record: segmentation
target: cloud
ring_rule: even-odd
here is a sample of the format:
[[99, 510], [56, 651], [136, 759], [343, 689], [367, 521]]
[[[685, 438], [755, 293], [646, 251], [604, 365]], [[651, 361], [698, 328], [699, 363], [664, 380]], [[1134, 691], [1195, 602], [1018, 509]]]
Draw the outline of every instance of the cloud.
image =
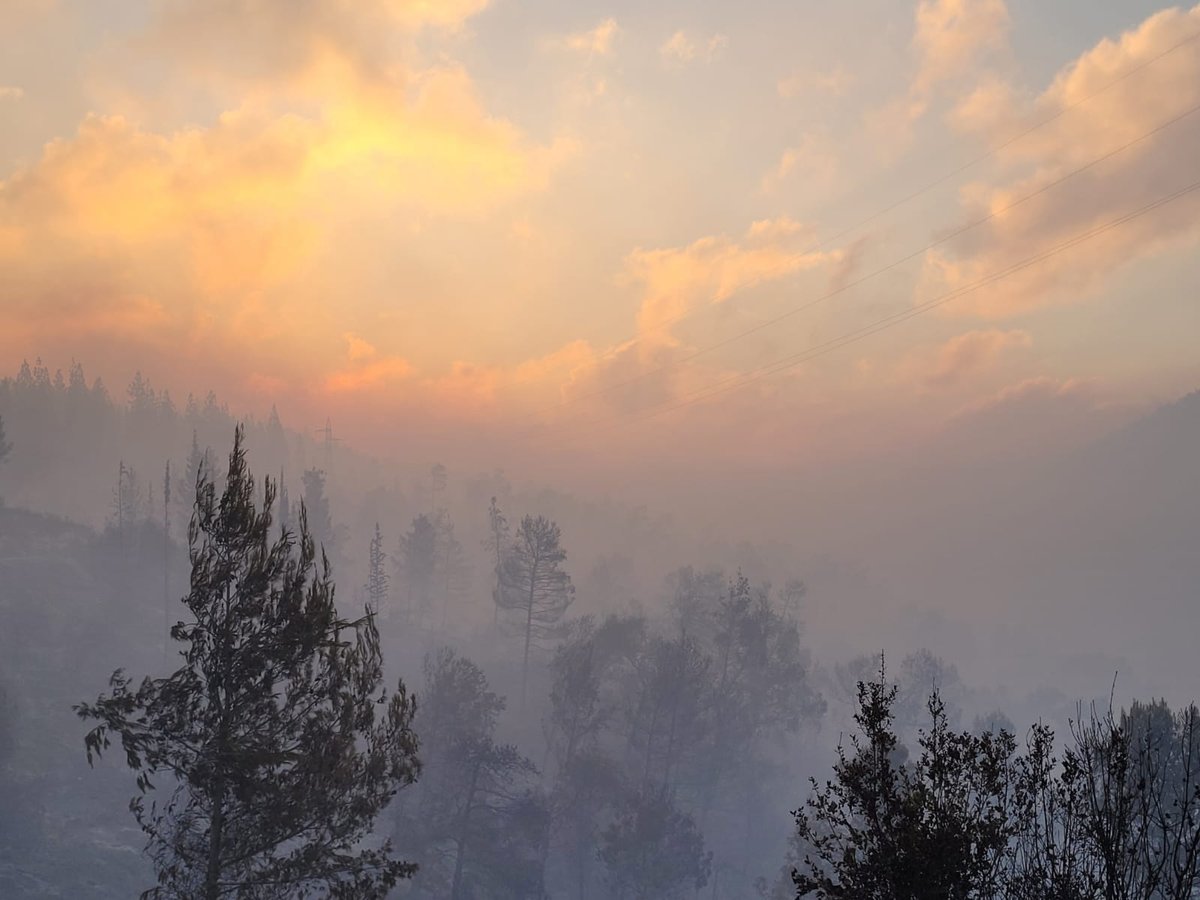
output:
[[795, 145], [785, 148], [775, 166], [762, 177], [761, 188], [764, 193], [771, 193], [795, 173], [807, 188], [827, 189], [835, 183], [840, 173], [840, 165], [838, 153], [826, 134], [807, 134]]
[[[99, 367], [133, 358], [150, 368], [156, 360], [187, 378], [207, 378], [226, 395], [267, 384], [288, 383], [292, 392], [362, 392], [416, 374], [410, 356], [376, 353], [357, 343], [345, 359], [339, 337], [350, 328], [363, 335], [391, 309], [409, 301], [407, 279], [415, 274], [428, 293], [439, 283], [413, 263], [410, 245], [421, 226], [474, 228], [494, 214], [507, 223], [515, 213], [505, 205], [545, 189], [576, 146], [567, 138], [535, 143], [514, 123], [489, 111], [468, 71], [438, 51], [436, 64], [423, 64], [405, 48], [419, 30], [433, 48], [484, 3], [341, 2], [332, 4], [224, 0], [216, 3], [167, 3], [147, 34], [122, 44], [134, 67], [151, 61], [163, 75], [152, 90], [131, 81], [129, 93], [185, 95], [194, 125], [156, 124], [149, 101], [145, 117], [94, 113], [0, 181], [0, 300], [11, 326], [0, 330], [0, 352], [85, 356]], [[331, 25], [322, 17], [343, 4], [345, 15]]]
[[325, 380], [325, 391], [334, 394], [355, 393], [374, 390], [383, 387], [394, 387], [396, 382], [408, 379], [413, 375], [415, 370], [411, 363], [399, 356], [380, 354], [376, 347], [354, 333], [348, 333], [343, 336], [346, 343], [346, 361], [343, 367], [331, 373]]
[[740, 291], [836, 260], [838, 252], [813, 252], [803, 248], [811, 246], [813, 234], [808, 227], [784, 218], [754, 222], [741, 242], [722, 236], [703, 237], [686, 246], [651, 250], [637, 249], [626, 258], [625, 277], [642, 286], [642, 300], [637, 319], [639, 335], [647, 338], [654, 336], [652, 343], [673, 343], [667, 326], [703, 305], [722, 303]]
[[610, 17], [588, 31], [573, 33], [562, 39], [563, 45], [572, 50], [592, 56], [602, 56], [607, 55], [611, 52], [614, 39], [619, 31], [619, 27], [615, 19]]
[[916, 29], [913, 42], [918, 58], [918, 69], [912, 89], [917, 95], [926, 96], [941, 84], [956, 81], [977, 71], [983, 57], [1007, 47], [1010, 17], [1004, 0], [920, 0], [916, 13]]
[[995, 74], [983, 76], [972, 90], [962, 96], [948, 116], [949, 123], [958, 131], [976, 134], [993, 135], [1007, 137], [1023, 130], [1018, 111], [1020, 102], [1016, 88], [1007, 80]]
[[24, 91], [21, 87], [0, 85], [0, 101], [9, 100], [21, 100], [24, 96]]
[[854, 76], [840, 65], [831, 70], [824, 72], [797, 71], [777, 81], [777, 93], [781, 99], [791, 99], [807, 94], [822, 94], [836, 97], [844, 95], [853, 83]]
[[395, 58], [396, 38], [430, 29], [453, 33], [488, 6], [488, 0], [332, 0], [328, 2], [296, 2], [292, 0], [171, 0], [157, 6], [156, 15], [139, 46], [174, 55], [179, 61], [202, 66], [214, 75], [262, 77], [291, 75], [309, 68], [314, 58], [326, 53], [350, 59], [360, 74], [385, 73]]
[[947, 421], [941, 443], [954, 459], [1034, 458], [1043, 459], [1086, 443], [1109, 431], [1120, 416], [1120, 405], [1103, 385], [1086, 379], [1037, 376], [1017, 382], [962, 406]]
[[[1200, 152], [1200, 117], [1194, 115], [1151, 133], [1200, 102], [1200, 44], [1183, 45], [1123, 82], [1113, 80], [1178, 45], [1180, 36], [1200, 29], [1199, 5], [1189, 12], [1166, 9], [1114, 40], [1103, 40], [1060, 71], [1029, 112], [1012, 105], [1016, 92], [984, 87], [995, 103], [993, 114], [983, 117], [962, 113], [961, 121], [987, 131], [994, 122], [1042, 121], [1060, 113], [1059, 117], [1001, 151], [995, 176], [968, 186], [963, 193], [964, 218], [973, 220], [993, 211], [996, 217], [927, 255], [918, 296], [923, 298], [959, 288], [1054, 248], [1194, 181], [1195, 160]], [[952, 310], [996, 319], [1052, 304], [1077, 301], [1098, 290], [1119, 268], [1171, 248], [1193, 244], [1200, 235], [1200, 198], [1193, 194], [1106, 232], [954, 302]], [[1010, 209], [1018, 200], [1133, 141], [1127, 149]]]
[[975, 85], [993, 78], [995, 65], [1008, 56], [1010, 19], [1005, 0], [920, 0], [916, 9], [912, 46], [916, 67], [912, 80], [905, 92], [879, 107], [868, 111], [864, 117], [867, 130], [884, 156], [892, 156], [912, 142], [913, 125], [926, 114], [937, 97], [945, 93], [957, 98], [975, 91]]
[[728, 45], [728, 37], [720, 33], [713, 34], [706, 39], [693, 37], [681, 30], [671, 35], [659, 48], [660, 55], [665, 62], [676, 65], [684, 65], [694, 61], [711, 62], [722, 54]]
[[907, 367], [921, 384], [928, 387], [937, 388], [953, 387], [994, 365], [1005, 352], [1016, 349], [1026, 349], [1032, 346], [1032, 337], [1026, 331], [989, 329], [973, 331], [958, 335], [948, 340], [929, 354], [919, 354], [908, 362]]

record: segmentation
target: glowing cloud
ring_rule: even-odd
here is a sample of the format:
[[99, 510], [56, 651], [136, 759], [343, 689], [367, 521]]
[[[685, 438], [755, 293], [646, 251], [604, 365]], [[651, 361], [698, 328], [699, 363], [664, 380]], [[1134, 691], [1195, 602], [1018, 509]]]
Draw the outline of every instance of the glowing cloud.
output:
[[920, 354], [910, 362], [909, 366], [920, 383], [927, 387], [942, 388], [955, 386], [995, 364], [1006, 351], [1017, 349], [1026, 349], [1033, 345], [1031, 336], [1026, 331], [989, 329], [969, 332], [955, 336], [941, 345], [931, 354]]
[[[1193, 181], [1194, 161], [1200, 153], [1200, 116], [1177, 117], [1200, 103], [1200, 44], [1181, 45], [1131, 78], [1101, 92], [1121, 75], [1180, 44], [1180, 36], [1200, 30], [1200, 8], [1189, 11], [1169, 10], [1156, 14], [1116, 40], [1104, 40], [1062, 70], [1037, 101], [1032, 117], [1040, 118], [1090, 99], [1002, 152], [1003, 173], [992, 181], [973, 184], [963, 194], [967, 217], [1003, 210], [993, 220], [927, 257], [920, 297], [957, 289], [1020, 261], [1053, 250], [1077, 235], [1097, 229]], [[1193, 194], [1111, 230], [1099, 232], [1087, 243], [1049, 257], [1003, 281], [955, 301], [954, 309], [988, 317], [1008, 316], [1056, 302], [1078, 301], [1098, 287], [1117, 269], [1158, 252], [1194, 242], [1200, 235], [1200, 198]], [[1016, 201], [1127, 144], [1109, 159], [1008, 210]], [[961, 120], [987, 128], [995, 121], [1019, 121], [1022, 111], [1009, 107], [983, 119], [966, 115]], [[997, 104], [1013, 94], [994, 87], [988, 91]]]
[[703, 237], [684, 247], [634, 251], [626, 260], [626, 277], [644, 287], [643, 298], [638, 315], [639, 335], [661, 342], [673, 343], [667, 327], [701, 305], [722, 303], [739, 291], [764, 282], [776, 280], [806, 269], [810, 269], [838, 258], [838, 253], [812, 252], [801, 248], [804, 243], [811, 243], [811, 232], [792, 220], [784, 218], [754, 222], [741, 243], [722, 236]]

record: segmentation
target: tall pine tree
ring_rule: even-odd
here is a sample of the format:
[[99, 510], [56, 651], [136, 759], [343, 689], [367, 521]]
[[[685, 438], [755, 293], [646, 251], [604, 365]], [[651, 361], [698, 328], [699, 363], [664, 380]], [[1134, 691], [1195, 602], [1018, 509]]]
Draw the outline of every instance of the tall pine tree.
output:
[[574, 599], [574, 589], [569, 574], [561, 568], [567, 554], [560, 544], [561, 531], [558, 525], [542, 516], [535, 517], [526, 515], [521, 522], [511, 549], [503, 561], [496, 600], [497, 606], [510, 613], [513, 627], [523, 636], [522, 703], [526, 700], [530, 652], [533, 646], [556, 634], [558, 624]]
[[412, 722], [415, 707], [402, 682], [394, 694], [383, 689], [379, 637], [372, 614], [351, 622], [338, 614], [327, 561], [319, 563], [302, 507], [298, 535], [271, 529], [275, 486], [268, 478], [259, 508], [238, 428], [221, 497], [207, 476], [201, 476], [190, 529], [191, 589], [184, 601], [189, 616], [170, 630], [181, 647], [182, 666], [167, 678], [147, 678], [135, 689], [120, 669], [112, 675], [109, 694], [75, 708], [81, 719], [98, 722], [84, 739], [89, 763], [118, 738], [143, 794], [161, 784], [164, 796], [148, 806], [139, 795], [130, 807], [148, 838], [147, 852], [155, 864], [159, 884], [144, 896], [201, 900], [296, 897], [379, 898], [416, 867], [391, 856], [390, 843], [369, 841], [373, 819], [399, 789], [414, 781], [419, 768]]

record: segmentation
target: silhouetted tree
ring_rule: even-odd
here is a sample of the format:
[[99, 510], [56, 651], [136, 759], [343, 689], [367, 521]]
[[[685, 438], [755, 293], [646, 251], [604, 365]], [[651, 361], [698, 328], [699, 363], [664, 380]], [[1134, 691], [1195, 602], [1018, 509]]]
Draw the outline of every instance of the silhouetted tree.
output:
[[172, 638], [182, 644], [183, 666], [167, 678], [146, 678], [135, 690], [120, 669], [111, 676], [111, 693], [75, 708], [81, 718], [99, 722], [85, 739], [89, 763], [117, 738], [144, 794], [163, 776], [170, 795], [148, 807], [140, 796], [130, 806], [146, 835], [159, 884], [145, 896], [214, 900], [219, 897], [274, 898], [305, 896], [380, 898], [415, 866], [392, 857], [389, 844], [366, 843], [374, 817], [417, 774], [416, 739], [411, 727], [414, 705], [401, 682], [393, 695], [383, 689], [379, 640], [372, 615], [351, 622], [338, 615], [327, 563], [317, 567], [316, 549], [302, 509], [299, 535], [271, 536], [275, 484], [265, 482], [262, 509], [256, 506], [254, 481], [247, 470], [240, 427], [235, 435], [225, 488], [219, 499], [212, 482], [202, 475], [190, 528], [191, 590], [184, 602], [190, 617], [172, 627]]
[[308, 526], [315, 543], [329, 558], [337, 559], [338, 547], [328, 497], [326, 493], [326, 475], [322, 470], [313, 468], [305, 471], [302, 476], [303, 490], [302, 502], [307, 512]]
[[117, 482], [113, 490], [112, 501], [111, 524], [117, 531], [124, 542], [124, 535], [139, 519], [142, 502], [140, 486], [135, 470], [122, 460], [119, 464]]
[[541, 863], [546, 824], [543, 804], [531, 787], [537, 769], [514, 746], [495, 742], [494, 731], [505, 700], [490, 690], [485, 675], [470, 661], [445, 648], [425, 659], [421, 707], [417, 721], [427, 765], [416, 795], [407, 799], [400, 811], [401, 830], [412, 844], [412, 853], [423, 861], [415, 887], [423, 896], [461, 900], [488, 897], [540, 897]]
[[395, 562], [397, 576], [403, 590], [405, 613], [411, 622], [421, 625], [425, 622], [433, 603], [437, 571], [437, 529], [428, 515], [421, 514], [414, 518], [408, 532], [401, 536]]
[[456, 537], [454, 524], [445, 510], [440, 510], [434, 519], [435, 535], [435, 589], [440, 599], [440, 624], [443, 629], [447, 626], [449, 609], [459, 600], [465, 590], [468, 571], [462, 544]]
[[711, 853], [705, 849], [703, 836], [690, 816], [676, 809], [666, 788], [633, 796], [624, 803], [615, 820], [603, 833], [599, 855], [607, 870], [606, 879], [617, 900], [666, 900], [691, 896], [706, 885], [711, 873]]
[[376, 522], [374, 535], [370, 543], [368, 558], [368, 577], [366, 587], [366, 594], [370, 608], [374, 613], [385, 614], [388, 605], [389, 579], [385, 568], [386, 554], [383, 548], [383, 540], [379, 524]]
[[544, 517], [526, 515], [522, 520], [509, 553], [504, 557], [497, 600], [500, 608], [512, 614], [512, 625], [523, 638], [522, 703], [526, 699], [530, 653], [532, 646], [556, 634], [557, 627], [573, 600], [574, 590], [570, 577], [562, 568], [568, 554], [560, 545], [561, 532], [558, 525]]
[[501, 588], [504, 556], [508, 549], [510, 540], [508, 522], [497, 502], [497, 498], [493, 495], [488, 508], [489, 533], [486, 545], [494, 562], [494, 576], [492, 593], [494, 608], [494, 623], [498, 623], [502, 593]]
[[6, 436], [4, 428], [3, 418], [0, 416], [0, 463], [4, 462], [12, 449], [12, 444], [6, 440]]
[[923, 898], [966, 900], [997, 897], [1003, 883], [1003, 867], [1014, 828], [1007, 802], [1016, 743], [1009, 734], [953, 732], [936, 692], [927, 700], [932, 725], [920, 735], [920, 756], [908, 764], [894, 730], [893, 708], [899, 690], [888, 682], [881, 666], [879, 677], [860, 685], [856, 719], [860, 732], [851, 738], [851, 752], [840, 746], [832, 780], [820, 787], [814, 779], [807, 805], [795, 813], [798, 835], [804, 849], [803, 862], [793, 873], [798, 897], [814, 896], [820, 900], [917, 900]]

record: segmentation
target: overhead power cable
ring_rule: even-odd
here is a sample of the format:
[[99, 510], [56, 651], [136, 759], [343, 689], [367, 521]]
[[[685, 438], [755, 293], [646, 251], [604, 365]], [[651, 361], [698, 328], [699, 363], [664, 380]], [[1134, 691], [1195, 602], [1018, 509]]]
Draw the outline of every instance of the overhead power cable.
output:
[[[967, 224], [919, 250], [773, 318], [714, 343], [697, 349], [680, 358], [630, 377], [562, 400], [540, 411], [535, 411], [521, 417], [525, 420], [630, 386], [754, 334], [778, 322], [883, 274], [993, 218], [1172, 125], [1197, 111], [1194, 107], [1145, 134], [1005, 207]], [[1059, 108], [1055, 112], [991, 147], [986, 151], [877, 211], [810, 246], [798, 255], [806, 256], [898, 209], [1034, 133], [1200, 38], [1199, 31], [1187, 36], [1155, 55], [1133, 66], [1096, 89]], [[705, 307], [688, 311], [659, 323], [647, 330], [651, 333], [682, 322], [709, 308]], [[620, 345], [621, 352], [641, 343], [645, 335], [640, 335]], [[602, 359], [611, 359], [616, 351], [610, 351]]]
[[974, 281], [916, 305], [885, 316], [800, 352], [785, 356], [747, 373], [737, 373], [677, 398], [640, 409], [634, 416], [617, 415], [589, 422], [570, 423], [546, 433], [569, 436], [584, 432], [575, 426], [592, 425], [619, 427], [703, 402], [711, 397], [737, 390], [863, 339], [996, 283], [1145, 215], [1200, 190], [1200, 181], [1195, 181], [1120, 216], [1085, 230], [1060, 243], [986, 275]]

